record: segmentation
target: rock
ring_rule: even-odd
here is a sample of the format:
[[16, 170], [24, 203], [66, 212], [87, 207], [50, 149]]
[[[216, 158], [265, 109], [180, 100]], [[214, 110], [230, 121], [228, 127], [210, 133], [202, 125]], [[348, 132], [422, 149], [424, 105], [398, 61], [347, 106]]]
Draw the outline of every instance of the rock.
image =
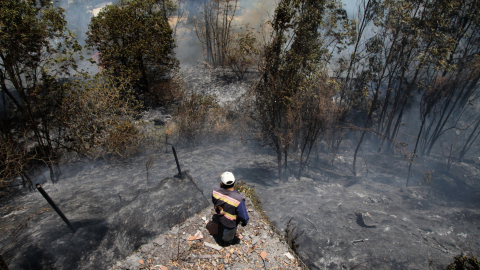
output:
[[145, 253], [149, 253], [153, 248], [152, 244], [145, 244], [147, 245], [143, 245], [141, 249], [142, 252]]
[[[243, 236], [242, 242], [248, 241], [248, 245], [244, 244], [237, 245], [224, 248], [216, 244], [214, 238], [205, 232], [202, 216], [209, 216], [210, 210], [205, 209], [200, 213], [187, 220], [181, 225], [172, 228], [163, 235], [150, 244], [151, 248], [147, 245], [141, 247], [140, 251], [137, 252], [144, 261], [143, 265], [135, 266], [132, 268], [130, 264], [126, 264], [121, 268], [115, 269], [136, 269], [143, 268], [148, 265], [166, 265], [170, 259], [178, 257], [177, 242], [174, 237], [176, 236], [183, 240], [180, 245], [180, 252], [186, 248], [185, 259], [181, 263], [180, 269], [195, 269], [195, 261], [201, 259], [203, 264], [207, 264], [213, 269], [219, 268], [228, 269], [246, 269], [267, 268], [277, 269], [286, 268], [284, 262], [288, 264], [287, 269], [295, 269], [291, 263], [296, 260], [291, 254], [292, 260], [283, 254], [287, 251], [287, 247], [269, 227], [265, 225], [261, 218], [256, 212], [250, 215], [252, 220], [256, 223], [258, 227], [249, 226], [243, 229], [241, 233]], [[189, 249], [194, 243], [203, 244], [205, 248], [195, 249]], [[202, 230], [197, 230], [198, 224], [202, 224]], [[187, 237], [194, 242], [188, 242], [184, 240]], [[195, 239], [200, 236], [204, 237], [200, 240]], [[179, 235], [173, 233], [178, 229]], [[260, 243], [262, 243], [262, 249], [260, 249]], [[151, 266], [150, 269], [158, 269]], [[149, 254], [145, 254], [150, 249]], [[167, 235], [171, 235], [170, 239]]]
[[158, 244], [156, 245], [162, 246], [165, 242], [165, 238], [164, 236], [161, 236], [157, 237], [154, 241], [153, 239], [153, 243]]
[[138, 269], [141, 264], [140, 265], [140, 260], [142, 260], [142, 258], [136, 253], [132, 255], [126, 258], [128, 259], [125, 260], [124, 267], [125, 265], [127, 269]]
[[179, 230], [179, 228], [177, 227], [175, 227], [171, 229], [171, 234], [177, 234]]
[[220, 246], [215, 244], [207, 243], [209, 242], [204, 242], [205, 246], [216, 249], [216, 250], [220, 250], [223, 248]]
[[368, 212], [356, 212], [357, 219], [356, 220], [357, 224], [365, 228], [376, 228], [375, 224], [374, 226], [374, 221], [371, 216]]

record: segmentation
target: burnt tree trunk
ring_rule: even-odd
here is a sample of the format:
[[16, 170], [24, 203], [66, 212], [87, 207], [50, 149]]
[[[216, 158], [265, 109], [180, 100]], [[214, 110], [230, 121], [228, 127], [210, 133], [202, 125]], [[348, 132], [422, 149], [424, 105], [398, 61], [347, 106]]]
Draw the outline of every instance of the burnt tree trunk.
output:
[[3, 259], [3, 258], [0, 254], [0, 270], [9, 270], [8, 266]]

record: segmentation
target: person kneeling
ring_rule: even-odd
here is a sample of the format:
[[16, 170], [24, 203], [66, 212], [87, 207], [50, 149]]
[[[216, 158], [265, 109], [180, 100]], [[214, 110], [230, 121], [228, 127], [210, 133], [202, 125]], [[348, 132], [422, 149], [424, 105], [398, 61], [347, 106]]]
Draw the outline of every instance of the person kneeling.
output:
[[214, 205], [216, 213], [212, 219], [219, 224], [217, 240], [221, 245], [226, 246], [238, 243], [239, 239], [235, 237], [236, 235], [238, 224], [240, 224], [244, 227], [248, 224], [249, 218], [245, 203], [245, 200], [241, 194], [233, 188], [235, 187], [236, 180], [231, 172], [224, 172], [221, 176], [220, 186], [213, 187], [212, 196], [212, 201]]

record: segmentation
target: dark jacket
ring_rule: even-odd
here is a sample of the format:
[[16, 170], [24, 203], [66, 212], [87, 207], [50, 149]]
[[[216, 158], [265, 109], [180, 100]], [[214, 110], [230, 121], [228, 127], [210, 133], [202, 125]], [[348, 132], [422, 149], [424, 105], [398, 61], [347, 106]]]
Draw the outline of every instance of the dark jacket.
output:
[[246, 226], [249, 220], [248, 212], [247, 212], [244, 199], [242, 195], [235, 190], [233, 191], [221, 188], [220, 186], [216, 186], [213, 190], [212, 195], [212, 200], [217, 214], [221, 222], [225, 227], [230, 228], [235, 228], [240, 222], [242, 226]]

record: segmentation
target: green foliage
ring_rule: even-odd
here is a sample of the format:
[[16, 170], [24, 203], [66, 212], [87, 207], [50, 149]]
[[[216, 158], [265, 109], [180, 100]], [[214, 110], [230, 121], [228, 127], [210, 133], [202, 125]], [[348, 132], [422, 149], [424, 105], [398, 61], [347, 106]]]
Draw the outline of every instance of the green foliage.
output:
[[125, 0], [116, 5], [110, 5], [104, 8], [96, 17], [92, 18], [87, 35], [87, 43], [90, 48], [96, 50], [100, 53], [100, 66], [113, 72], [115, 76], [129, 79], [135, 87], [140, 88], [145, 101], [152, 86], [164, 76], [178, 67], [178, 61], [173, 54], [174, 41], [172, 36], [173, 32], [166, 19], [164, 10], [155, 4], [154, 0], [137, 0], [129, 1]]
[[[329, 56], [323, 42], [328, 35], [334, 35], [333, 26], [346, 17], [335, 2], [330, 1], [327, 9], [327, 1], [301, 0], [284, 0], [279, 2], [271, 25], [273, 29], [270, 42], [263, 53], [263, 74], [258, 84], [254, 86], [252, 93], [254, 97], [254, 108], [252, 116], [258, 125], [258, 138], [262, 146], [268, 146], [274, 149], [277, 155], [278, 170], [280, 179], [287, 179], [282, 170], [282, 159], [287, 170], [287, 157], [292, 145], [305, 129], [303, 120], [311, 122], [307, 126], [313, 127], [314, 136], [309, 136], [315, 142], [322, 123], [312, 123], [316, 121], [323, 121], [326, 115], [321, 115], [316, 119], [303, 115], [301, 111], [309, 105], [310, 110], [333, 96], [333, 92], [323, 90], [328, 88], [322, 69], [327, 66]], [[342, 16], [329, 16], [329, 23], [323, 19], [328, 10], [337, 12]], [[320, 30], [326, 25], [330, 25], [331, 29], [325, 33]], [[344, 37], [337, 35], [337, 42], [345, 42]], [[323, 103], [331, 109], [333, 104]], [[311, 104], [311, 97], [317, 103]]]
[[[7, 94], [10, 101], [22, 111], [28, 103], [27, 95], [30, 90], [38, 85], [39, 81], [69, 75], [72, 68], [76, 68], [74, 53], [80, 51], [80, 47], [66, 27], [66, 22], [63, 14], [64, 10], [59, 7], [55, 8], [52, 1], [28, 1], [6, 0], [0, 2], [0, 59], [0, 81], [2, 89]], [[16, 99], [14, 91], [18, 93], [20, 100]]]
[[[67, 28], [62, 9], [54, 6], [53, 1], [28, 1], [6, 0], [0, 2], [0, 85], [4, 104], [9, 103], [9, 107], [5, 106], [0, 119], [0, 129], [2, 140], [6, 145], [4, 154], [8, 157], [3, 164], [4, 168], [17, 168], [7, 172], [28, 177], [24, 172], [29, 160], [35, 159], [44, 161], [49, 167], [57, 157], [58, 144], [54, 142], [55, 115], [59, 110], [59, 102], [65, 94], [67, 87], [57, 82], [59, 78], [69, 76], [74, 72], [78, 72], [76, 63], [77, 53], [81, 48]], [[14, 166], [8, 162], [17, 162]], [[27, 149], [27, 145], [35, 146]]]

